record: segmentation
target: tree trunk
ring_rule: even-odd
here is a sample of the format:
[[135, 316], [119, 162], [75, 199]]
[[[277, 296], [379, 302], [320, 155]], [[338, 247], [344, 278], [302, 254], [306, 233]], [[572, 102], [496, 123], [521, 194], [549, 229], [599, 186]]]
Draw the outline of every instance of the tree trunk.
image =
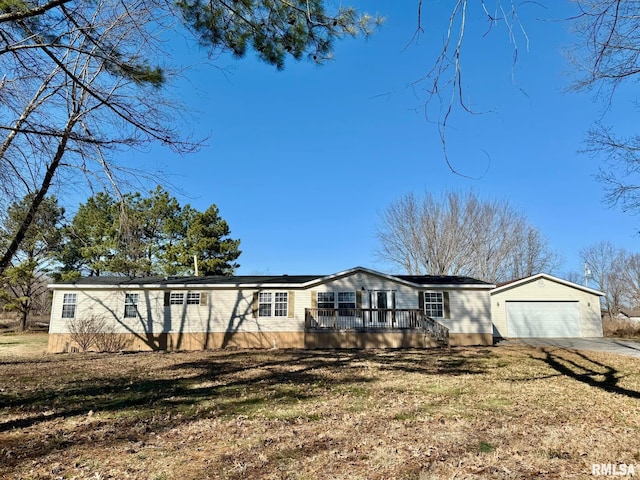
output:
[[37, 212], [50, 187], [57, 169], [65, 152], [69, 137], [77, 121], [77, 117], [73, 114], [69, 119], [62, 137], [61, 138], [56, 152], [52, 161], [48, 167], [40, 188], [34, 197], [31, 206], [17, 232], [0, 260], [0, 276], [11, 263], [11, 262], [26, 234], [33, 222]]
[[18, 331], [22, 332], [26, 330], [27, 324], [28, 313], [28, 309], [25, 305], [21, 313], [20, 320], [18, 326]]

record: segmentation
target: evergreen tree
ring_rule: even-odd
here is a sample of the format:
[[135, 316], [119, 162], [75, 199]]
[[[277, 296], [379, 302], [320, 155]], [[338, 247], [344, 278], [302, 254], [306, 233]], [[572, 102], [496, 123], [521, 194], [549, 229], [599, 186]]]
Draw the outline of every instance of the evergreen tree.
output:
[[[62, 238], [60, 226], [64, 211], [59, 205], [55, 196], [46, 197], [26, 232], [25, 236], [9, 267], [4, 271], [0, 280], [2, 284], [0, 295], [5, 310], [18, 312], [20, 316], [19, 330], [25, 330], [28, 317], [32, 309], [34, 297], [46, 295], [46, 279], [51, 270], [51, 266], [55, 255], [59, 251]], [[9, 207], [1, 232], [2, 243], [9, 242], [28, 214], [30, 204], [33, 200], [32, 195], [27, 195], [18, 203], [13, 204]]]
[[58, 258], [61, 264], [59, 277], [66, 279], [81, 275], [123, 275], [135, 277], [157, 275], [171, 276], [192, 274], [194, 270], [193, 255], [197, 255], [200, 269], [203, 274], [230, 275], [238, 265], [235, 261], [240, 254], [238, 247], [240, 240], [229, 239], [230, 230], [227, 222], [220, 218], [218, 208], [213, 204], [203, 214], [187, 204], [183, 207], [162, 188], [158, 188], [145, 197], [138, 193], [124, 195], [120, 203], [106, 193], [99, 193], [80, 206], [70, 225], [64, 229], [65, 241]]
[[89, 198], [85, 203], [80, 205], [71, 223], [63, 229], [64, 242], [58, 258], [62, 266], [60, 270], [61, 277], [67, 279], [80, 275], [93, 276], [98, 276], [102, 273], [110, 271], [112, 259], [116, 255], [118, 222], [118, 206], [114, 198], [107, 193], [101, 192]]
[[[229, 239], [230, 229], [226, 221], [220, 218], [218, 209], [216, 205], [211, 205], [204, 213], [196, 212], [188, 227], [187, 234], [188, 252], [198, 257], [199, 272], [203, 275], [232, 275], [239, 264], [235, 262], [241, 253], [239, 249], [240, 240]], [[188, 259], [184, 259], [183, 265], [188, 264]]]

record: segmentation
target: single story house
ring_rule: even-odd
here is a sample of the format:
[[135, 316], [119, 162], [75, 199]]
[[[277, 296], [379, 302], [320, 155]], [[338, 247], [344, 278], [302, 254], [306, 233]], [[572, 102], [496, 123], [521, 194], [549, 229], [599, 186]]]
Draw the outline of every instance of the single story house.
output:
[[495, 338], [548, 337], [602, 337], [603, 333], [602, 328], [600, 298], [605, 293], [542, 273], [533, 276], [501, 284], [491, 291], [491, 314]]
[[467, 277], [445, 276], [391, 275], [360, 267], [334, 274], [326, 275], [159, 277], [148, 278], [92, 277], [52, 284], [53, 296], [49, 341], [49, 352], [64, 352], [78, 349], [77, 333], [100, 325], [101, 333], [118, 338], [125, 350], [192, 350], [229, 347], [252, 348], [374, 348], [425, 347], [441, 344], [458, 345], [489, 345], [493, 343], [493, 327], [491, 319], [491, 291], [495, 285]]

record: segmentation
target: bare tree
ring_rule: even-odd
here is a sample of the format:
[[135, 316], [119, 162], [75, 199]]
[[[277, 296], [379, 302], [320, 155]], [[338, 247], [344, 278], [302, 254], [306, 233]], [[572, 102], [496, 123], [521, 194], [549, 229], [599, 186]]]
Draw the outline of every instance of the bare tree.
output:
[[542, 272], [551, 272], [559, 268], [562, 261], [558, 253], [548, 248], [548, 243], [539, 230], [529, 225], [522, 225], [516, 231], [513, 238], [513, 248], [510, 253], [511, 263], [511, 274], [513, 278], [521, 278], [533, 275]]
[[[601, 98], [607, 107], [614, 101], [616, 91], [623, 83], [636, 80], [636, 76], [640, 73], [640, 2], [635, 0], [630, 1], [610, 0], [581, 0], [577, 2], [581, 10], [581, 14], [577, 21], [576, 36], [572, 58], [579, 75], [573, 86], [576, 90], [592, 91], [597, 98]], [[598, 177], [603, 184], [606, 192], [605, 201], [611, 205], [620, 204], [624, 211], [638, 211], [640, 207], [640, 138], [639, 134], [623, 135], [616, 134], [613, 127], [603, 120], [597, 123], [589, 130], [584, 151], [603, 162]]]
[[168, 27], [171, 20], [162, 1], [140, 0], [133, 6], [114, 0], [99, 0], [95, 2], [60, 2], [55, 14], [4, 21], [0, 37], [0, 63], [10, 75], [3, 78], [2, 91], [3, 100], [0, 153], [4, 173], [12, 176], [12, 181], [5, 184], [2, 200], [7, 202], [18, 192], [30, 192], [32, 200], [26, 216], [0, 258], [0, 273], [9, 265], [50, 188], [58, 178], [70, 181], [81, 175], [90, 182], [117, 189], [119, 177], [133, 170], [119, 164], [110, 154], [122, 147], [138, 147], [157, 140], [181, 152], [192, 151], [197, 145], [182, 140], [175, 126], [176, 109], [164, 99], [160, 87], [168, 74], [158, 67], [150, 67], [144, 59], [151, 58], [160, 51], [158, 34], [151, 31], [151, 26], [160, 29]]
[[628, 296], [627, 284], [625, 280], [626, 275], [625, 271], [627, 263], [628, 254], [622, 249], [615, 247], [610, 241], [603, 241], [596, 244], [583, 248], [580, 252], [580, 256], [582, 260], [587, 266], [595, 283], [594, 287], [606, 294], [603, 300], [603, 306], [610, 315], [616, 315], [624, 305], [625, 300]]
[[[441, 48], [424, 76], [410, 85], [415, 89], [421, 88], [425, 95], [425, 115], [438, 127], [445, 160], [453, 172], [459, 173], [447, 152], [447, 132], [452, 116], [457, 111], [473, 114], [484, 113], [467, 101], [466, 91], [474, 86], [467, 81], [464, 86], [462, 78], [464, 53], [468, 44], [494, 33], [506, 34], [513, 51], [511, 72], [524, 47], [528, 51], [530, 39], [525, 24], [540, 20], [540, 13], [550, 10], [557, 2], [509, 2], [502, 0], [471, 2], [467, 0], [455, 0], [452, 4], [445, 26], [445, 33]], [[601, 101], [606, 111], [616, 99], [615, 95], [621, 84], [636, 81], [640, 70], [640, 0], [572, 0], [569, 4], [575, 9], [571, 16], [552, 19], [570, 28], [574, 39], [565, 49], [573, 66], [573, 77], [568, 90], [592, 92], [596, 100]], [[605, 201], [611, 205], [619, 204], [626, 211], [638, 211], [640, 207], [640, 137], [637, 133], [617, 134], [614, 127], [608, 124], [604, 115], [587, 133], [583, 152], [590, 154], [601, 163], [599, 178], [605, 189]], [[418, 1], [416, 38], [423, 32], [423, 10], [426, 2]], [[495, 52], [487, 50], [485, 55], [490, 56]]]
[[[522, 43], [528, 48], [529, 38], [519, 16], [519, 9], [513, 1], [495, 0], [472, 2], [465, 0], [454, 0], [446, 24], [445, 34], [438, 55], [429, 66], [425, 75], [411, 84], [414, 89], [422, 88], [426, 95], [424, 107], [427, 120], [437, 125], [445, 160], [452, 172], [462, 174], [454, 165], [448, 155], [447, 134], [452, 114], [458, 109], [469, 114], [485, 113], [466, 101], [462, 77], [464, 51], [468, 42], [476, 42], [478, 38], [468, 39], [470, 29], [477, 23], [484, 22], [484, 29], [475, 29], [479, 36], [487, 36], [496, 28], [503, 27], [513, 48], [513, 62], [515, 66]], [[413, 40], [417, 40], [424, 31], [423, 22], [424, 1], [419, 0], [417, 6], [417, 25]], [[492, 51], [487, 51], [487, 55], [493, 55]], [[434, 109], [436, 113], [435, 117], [431, 114]]]
[[626, 262], [622, 269], [623, 276], [622, 276], [624, 284], [626, 288], [626, 306], [633, 308], [640, 308], [640, 254], [636, 253], [626, 255]]
[[558, 265], [558, 258], [538, 231], [529, 224], [524, 216], [515, 211], [506, 201], [482, 201], [473, 193], [448, 192], [438, 201], [428, 192], [420, 202], [413, 194], [405, 195], [381, 213], [377, 233], [379, 241], [378, 256], [385, 261], [411, 274], [456, 275], [468, 275], [491, 282], [498, 282], [543, 271], [552, 271]]
[[166, 31], [184, 24], [205, 48], [215, 51], [228, 51], [239, 57], [252, 49], [264, 60], [281, 69], [287, 56], [300, 60], [306, 53], [318, 63], [329, 57], [336, 39], [368, 32], [370, 27], [382, 19], [357, 14], [353, 8], [338, 8], [334, 14], [327, 14], [323, 0], [280, 2], [253, 0], [238, 2], [187, 0], [173, 3], [165, 0], [97, 0], [89, 2], [77, 0], [51, 0], [43, 2], [3, 2], [0, 12], [0, 213], [12, 202], [31, 193], [33, 201], [22, 226], [0, 254], [0, 274], [7, 268], [50, 188], [58, 182], [84, 181], [111, 189], [119, 197], [123, 179], [141, 178], [143, 168], [118, 163], [116, 153], [123, 149], [143, 146], [155, 141], [183, 154], [199, 146], [182, 133], [182, 111], [165, 96], [164, 86], [174, 72], [160, 67], [158, 59], [166, 59], [162, 41]]

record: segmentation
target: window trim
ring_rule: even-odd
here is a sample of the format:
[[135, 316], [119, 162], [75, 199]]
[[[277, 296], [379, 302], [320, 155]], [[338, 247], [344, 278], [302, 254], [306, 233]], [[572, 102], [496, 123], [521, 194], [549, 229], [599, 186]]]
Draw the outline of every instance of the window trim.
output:
[[207, 306], [207, 292], [203, 291], [173, 290], [166, 290], [164, 293], [164, 307], [169, 308], [173, 306], [190, 305], [202, 306]]
[[200, 305], [202, 297], [201, 292], [194, 292], [188, 291], [185, 300], [186, 305]]
[[[354, 290], [341, 290], [339, 291], [335, 290], [333, 291], [318, 291], [316, 295], [316, 303], [318, 309], [343, 309], [348, 310], [357, 308], [358, 301], [357, 292]], [[347, 294], [354, 300], [348, 302], [340, 299], [340, 296]], [[326, 296], [324, 295], [331, 296], [332, 300], [326, 299], [321, 299], [321, 296]], [[348, 304], [354, 306], [341, 306], [341, 304]], [[331, 303], [331, 307], [327, 305]]]
[[273, 297], [272, 292], [258, 292], [258, 317], [272, 317], [272, 309]]
[[258, 292], [258, 318], [287, 318], [289, 315], [289, 291], [267, 291], [265, 292]]
[[[75, 315], [77, 307], [77, 293], [64, 293], [63, 296], [62, 305], [61, 318], [66, 319], [71, 319], [75, 318]], [[68, 313], [68, 308], [72, 306], [70, 316]], [[73, 301], [66, 301], [71, 299]]]
[[274, 299], [273, 306], [273, 311], [274, 317], [288, 317], [288, 292], [275, 292], [273, 299]]
[[[125, 293], [124, 314], [124, 318], [137, 318], [139, 315], [138, 307], [139, 297], [139, 293]], [[130, 312], [131, 306], [135, 311], [135, 313]]]
[[185, 292], [183, 291], [171, 291], [169, 297], [169, 305], [183, 305], [185, 302]]
[[[317, 309], [331, 309], [336, 308], [336, 296], [334, 291], [319, 291], [316, 298], [317, 300]], [[321, 300], [321, 296], [323, 297]], [[328, 305], [331, 304], [331, 306]]]
[[[437, 319], [445, 318], [445, 297], [444, 292], [440, 291], [423, 291], [424, 301], [422, 306], [423, 311], [427, 316], [431, 318]], [[432, 315], [431, 313], [433, 310], [433, 306], [437, 306], [440, 305], [441, 315]], [[432, 296], [439, 296], [439, 300], [432, 301]], [[427, 306], [428, 304], [432, 306], [428, 311]]]

